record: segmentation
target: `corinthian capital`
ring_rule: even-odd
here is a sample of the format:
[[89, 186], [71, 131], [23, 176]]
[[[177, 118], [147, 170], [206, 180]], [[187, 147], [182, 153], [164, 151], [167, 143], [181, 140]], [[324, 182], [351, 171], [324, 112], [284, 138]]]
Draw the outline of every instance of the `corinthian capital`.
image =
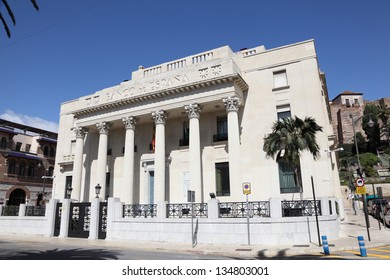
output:
[[227, 112], [237, 112], [241, 103], [238, 97], [229, 97], [222, 99], [222, 100], [225, 106]]
[[111, 126], [111, 124], [107, 122], [101, 122], [97, 124], [96, 125], [100, 134], [108, 134], [108, 132]]
[[194, 118], [199, 118], [202, 109], [201, 107], [198, 103], [194, 103], [184, 107], [187, 112], [189, 119]]
[[125, 126], [126, 130], [129, 129], [135, 130], [136, 122], [136, 118], [132, 116], [130, 116], [122, 118], [122, 120]]
[[156, 126], [158, 124], [162, 124], [165, 125], [167, 117], [167, 113], [163, 110], [159, 110], [152, 113], [152, 118], [155, 122]]
[[72, 129], [76, 136], [76, 138], [79, 138], [84, 139], [86, 132], [87, 132], [85, 128], [83, 127], [77, 126], [79, 127], [76, 127], [72, 128]]

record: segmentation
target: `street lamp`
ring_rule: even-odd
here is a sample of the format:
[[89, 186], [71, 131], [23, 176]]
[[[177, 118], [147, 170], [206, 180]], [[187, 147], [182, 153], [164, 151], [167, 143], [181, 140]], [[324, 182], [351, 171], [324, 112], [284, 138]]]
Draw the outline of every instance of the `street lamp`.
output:
[[[357, 142], [356, 133], [355, 127], [358, 120], [359, 121], [362, 117], [363, 119], [363, 115], [355, 119], [351, 113], [350, 115], [349, 115], [352, 121], [352, 125], [354, 137], [356, 152], [358, 164], [358, 174], [362, 179], [362, 172], [359, 154], [358, 146]], [[367, 230], [368, 240], [371, 241], [370, 237], [369, 226], [368, 210], [367, 209], [366, 195], [362, 193], [363, 205], [365, 217], [365, 221]], [[368, 123], [368, 126], [371, 127], [375, 124], [370, 117], [370, 119]]]
[[96, 198], [99, 198], [99, 196], [101, 188], [100, 184], [98, 184], [95, 186], [95, 190]]

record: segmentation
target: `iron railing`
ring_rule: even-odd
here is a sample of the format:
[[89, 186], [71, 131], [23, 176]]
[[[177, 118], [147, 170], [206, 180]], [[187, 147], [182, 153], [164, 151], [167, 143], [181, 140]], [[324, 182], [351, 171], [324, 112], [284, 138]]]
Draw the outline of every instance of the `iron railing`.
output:
[[41, 206], [26, 206], [25, 216], [45, 216], [46, 207], [43, 205]]
[[[314, 204], [314, 200], [301, 200], [297, 201], [283, 201], [281, 202], [282, 212], [282, 216], [285, 217], [291, 217], [308, 216], [312, 216], [316, 214]], [[316, 201], [317, 215], [321, 215], [321, 205], [320, 201]]]
[[3, 205], [2, 210], [1, 216], [18, 216], [19, 214], [19, 206], [4, 206]]
[[256, 202], [249, 202], [248, 204], [245, 202], [231, 202], [219, 203], [219, 218], [245, 218], [249, 216], [250, 218], [257, 217], [270, 217], [269, 201], [260, 201]]
[[207, 218], [208, 214], [208, 212], [207, 203], [183, 203], [179, 204], [168, 204], [167, 207], [167, 214], [168, 218], [189, 218], [193, 217], [202, 218]]
[[153, 218], [157, 216], [157, 205], [155, 204], [131, 204], [127, 205], [123, 205], [123, 217], [140, 218]]

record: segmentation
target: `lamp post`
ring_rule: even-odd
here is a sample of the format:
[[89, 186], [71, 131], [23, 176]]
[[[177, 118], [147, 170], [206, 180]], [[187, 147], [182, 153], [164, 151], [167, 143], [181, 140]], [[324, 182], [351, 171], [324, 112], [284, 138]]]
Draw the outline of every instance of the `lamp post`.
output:
[[[358, 164], [358, 170], [357, 175], [361, 178], [363, 177], [362, 172], [360, 160], [358, 147], [355, 128], [357, 121], [363, 118], [363, 115], [355, 119], [351, 113], [350, 116], [350, 117], [352, 121], [352, 125], [354, 137], [356, 152]], [[367, 230], [368, 240], [371, 241], [370, 237], [369, 226], [369, 220], [367, 208], [366, 195], [362, 193], [363, 205], [365, 217], [365, 221]], [[374, 124], [374, 123], [370, 117], [368, 124], [371, 128]]]
[[95, 187], [95, 191], [96, 197], [94, 198], [99, 198], [99, 196], [101, 188], [100, 184], [97, 184]]

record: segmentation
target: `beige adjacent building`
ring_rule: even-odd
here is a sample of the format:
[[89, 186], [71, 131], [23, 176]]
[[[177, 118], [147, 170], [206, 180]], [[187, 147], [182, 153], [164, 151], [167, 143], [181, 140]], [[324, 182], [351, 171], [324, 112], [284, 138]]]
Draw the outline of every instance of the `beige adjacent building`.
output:
[[132, 73], [131, 79], [109, 88], [61, 104], [53, 198], [62, 199], [68, 195], [66, 189], [71, 190], [71, 198], [77, 201], [91, 201], [95, 196], [95, 185], [102, 186], [100, 196], [104, 198], [115, 197], [127, 204], [144, 204], [161, 202], [176, 203], [187, 202], [189, 190], [195, 191], [195, 202], [206, 202], [212, 192], [222, 202], [246, 200], [242, 190], [243, 182], [251, 182], [250, 200], [257, 201], [275, 198], [286, 200], [299, 199], [299, 193], [295, 185], [287, 184], [290, 174], [271, 159], [266, 159], [263, 149], [263, 139], [271, 130], [272, 124], [279, 118], [292, 116], [313, 117], [324, 130], [317, 135], [321, 151], [321, 157], [316, 161], [306, 151], [301, 158], [303, 187], [303, 199], [313, 198], [311, 179], [313, 175], [317, 196], [338, 199], [340, 195], [339, 180], [333, 152], [329, 152], [334, 144], [335, 138], [333, 134], [325, 79], [319, 68], [314, 42], [311, 40], [267, 50], [263, 45], [235, 52], [226, 46], [147, 68], [141, 67]]

